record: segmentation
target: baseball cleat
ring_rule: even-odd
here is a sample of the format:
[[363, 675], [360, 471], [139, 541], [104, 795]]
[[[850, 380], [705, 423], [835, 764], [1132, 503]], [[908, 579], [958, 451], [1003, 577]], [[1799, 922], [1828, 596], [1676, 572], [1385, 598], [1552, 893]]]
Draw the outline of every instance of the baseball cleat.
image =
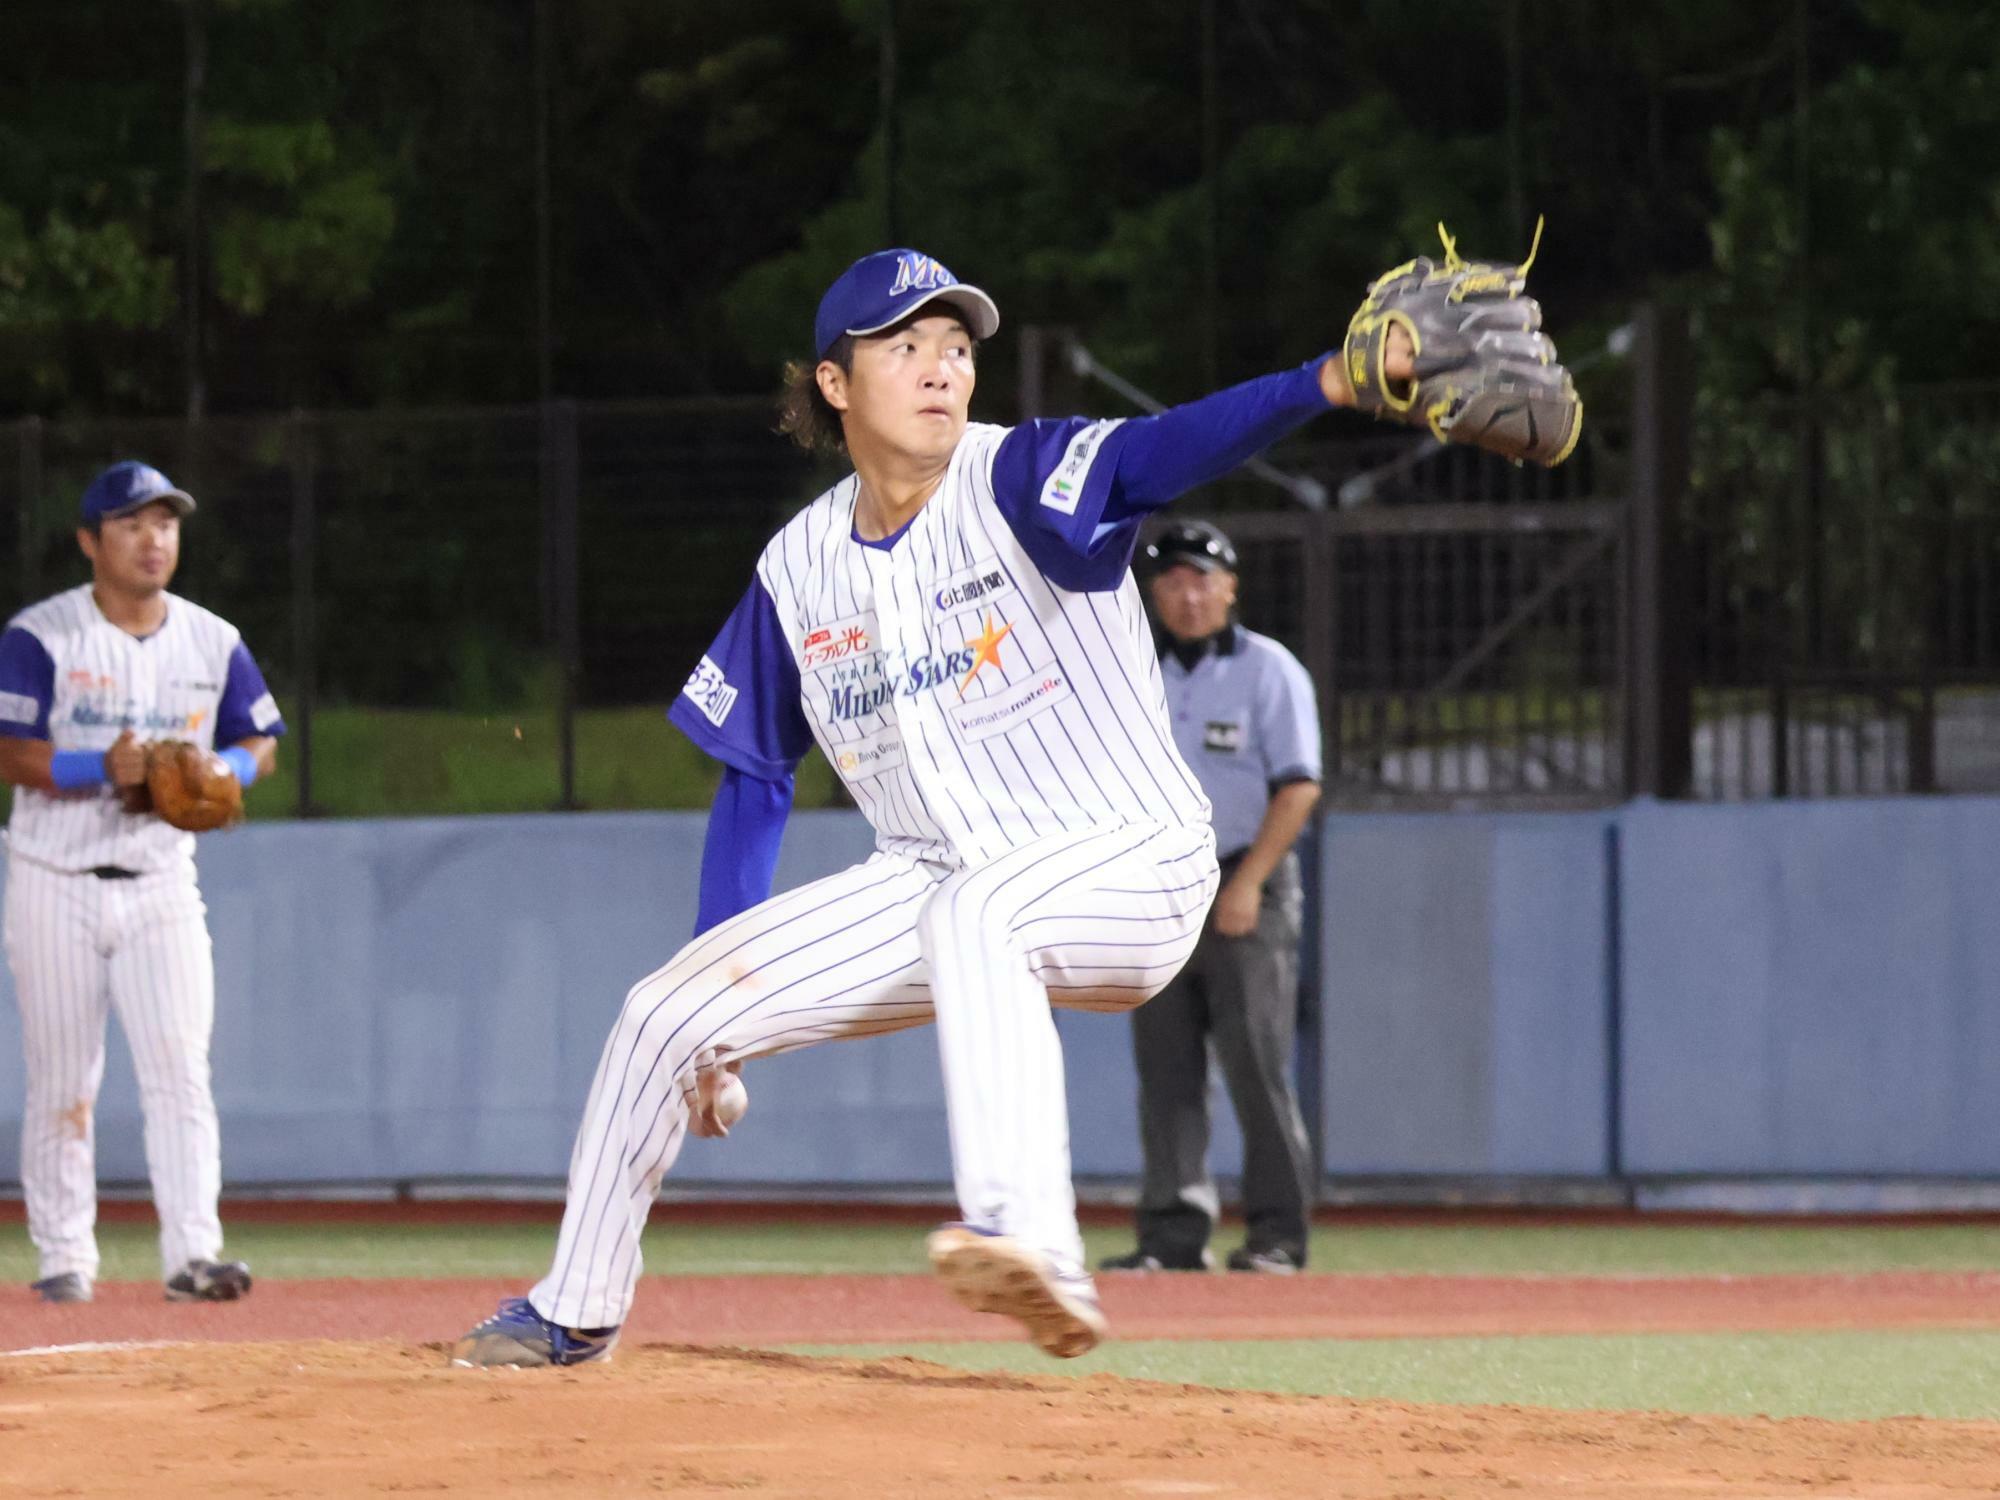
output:
[[450, 1364], [465, 1368], [569, 1366], [608, 1358], [616, 1344], [620, 1328], [580, 1329], [565, 1328], [542, 1317], [525, 1297], [504, 1299], [495, 1314], [473, 1328], [453, 1346]]
[[167, 1300], [177, 1302], [220, 1302], [236, 1300], [248, 1295], [252, 1287], [252, 1277], [246, 1264], [240, 1261], [220, 1262], [196, 1259], [188, 1262], [165, 1282], [164, 1293]]
[[1080, 1272], [1065, 1273], [1053, 1265], [1046, 1256], [1011, 1237], [961, 1224], [950, 1224], [930, 1234], [927, 1244], [931, 1265], [953, 1296], [971, 1310], [1011, 1317], [1023, 1324], [1033, 1342], [1046, 1353], [1059, 1358], [1073, 1358], [1089, 1352], [1108, 1334], [1108, 1325], [1088, 1276]]
[[93, 1301], [94, 1291], [91, 1281], [80, 1273], [70, 1271], [31, 1283], [30, 1288], [44, 1302], [55, 1304], [87, 1303]]

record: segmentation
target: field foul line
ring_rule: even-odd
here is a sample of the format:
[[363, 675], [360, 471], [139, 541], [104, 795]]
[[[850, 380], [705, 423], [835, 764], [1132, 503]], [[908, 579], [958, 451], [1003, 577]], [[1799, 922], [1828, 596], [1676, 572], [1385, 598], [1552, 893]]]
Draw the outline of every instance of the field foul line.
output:
[[21, 1358], [42, 1356], [170, 1348], [186, 1346], [190, 1341], [170, 1340], [84, 1342], [65, 1345], [43, 1346], [13, 1350], [0, 1350], [0, 1358], [16, 1357]]

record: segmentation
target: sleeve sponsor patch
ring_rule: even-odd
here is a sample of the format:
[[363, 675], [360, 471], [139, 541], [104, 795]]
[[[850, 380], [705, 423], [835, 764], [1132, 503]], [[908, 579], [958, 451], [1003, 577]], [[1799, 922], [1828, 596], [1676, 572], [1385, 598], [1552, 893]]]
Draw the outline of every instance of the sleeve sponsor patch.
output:
[[1067, 515], [1074, 515], [1081, 499], [1091, 466], [1105, 439], [1123, 423], [1123, 418], [1091, 423], [1079, 430], [1071, 440], [1061, 460], [1042, 485], [1040, 505]]
[[11, 692], [0, 692], [0, 720], [30, 725], [35, 724], [39, 718], [40, 706], [36, 699], [28, 695]]
[[278, 723], [281, 716], [273, 695], [268, 691], [251, 704], [248, 713], [251, 722], [258, 731], [266, 731]]
[[720, 668], [708, 656], [703, 656], [683, 688], [683, 695], [716, 727], [721, 728], [739, 696], [739, 690], [727, 682]]

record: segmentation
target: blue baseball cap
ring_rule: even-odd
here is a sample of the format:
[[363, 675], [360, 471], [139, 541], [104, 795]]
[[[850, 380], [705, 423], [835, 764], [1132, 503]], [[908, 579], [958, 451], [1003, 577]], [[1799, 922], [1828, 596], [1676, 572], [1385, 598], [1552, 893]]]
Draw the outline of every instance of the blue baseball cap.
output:
[[147, 464], [135, 461], [125, 461], [113, 465], [98, 475], [83, 492], [80, 518], [87, 525], [127, 514], [156, 501], [166, 501], [182, 517], [197, 508], [194, 499], [184, 491], [174, 486], [163, 473]]
[[990, 296], [980, 288], [960, 283], [953, 273], [934, 258], [911, 249], [889, 249], [858, 259], [832, 284], [820, 302], [815, 322], [815, 349], [822, 359], [841, 336], [873, 334], [900, 322], [931, 301], [946, 300], [960, 313], [974, 339], [988, 339], [999, 329], [999, 311]]

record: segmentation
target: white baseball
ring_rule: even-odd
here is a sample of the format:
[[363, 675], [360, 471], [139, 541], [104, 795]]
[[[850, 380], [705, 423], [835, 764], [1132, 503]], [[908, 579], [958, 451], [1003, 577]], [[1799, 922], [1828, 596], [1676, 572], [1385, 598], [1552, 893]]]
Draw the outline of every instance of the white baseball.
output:
[[741, 1118], [749, 1106], [747, 1088], [739, 1075], [725, 1072], [715, 1088], [712, 1103], [712, 1110], [715, 1120], [724, 1130], [733, 1127]]

